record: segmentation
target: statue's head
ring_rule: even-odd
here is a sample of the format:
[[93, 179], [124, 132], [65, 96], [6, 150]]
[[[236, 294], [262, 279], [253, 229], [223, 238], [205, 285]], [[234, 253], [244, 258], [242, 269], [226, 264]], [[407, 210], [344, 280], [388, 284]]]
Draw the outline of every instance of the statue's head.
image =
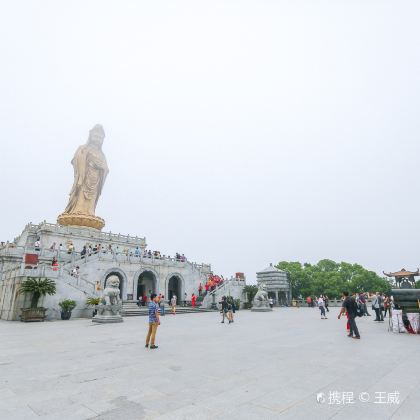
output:
[[107, 279], [106, 284], [107, 289], [108, 287], [115, 288], [119, 288], [120, 281], [117, 275], [112, 275]]
[[97, 148], [101, 148], [105, 137], [105, 133], [103, 128], [101, 124], [96, 124], [89, 132], [89, 134], [88, 143], [92, 145]]
[[260, 283], [258, 287], [258, 289], [262, 291], [266, 291], [266, 287], [265, 284], [261, 283]]

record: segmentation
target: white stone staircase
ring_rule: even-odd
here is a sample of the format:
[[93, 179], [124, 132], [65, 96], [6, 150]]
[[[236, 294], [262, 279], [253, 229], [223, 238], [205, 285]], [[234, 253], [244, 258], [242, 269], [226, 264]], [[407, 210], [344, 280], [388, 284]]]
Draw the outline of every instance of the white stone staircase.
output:
[[[134, 316], [139, 316], [143, 315], [144, 310], [138, 306], [137, 301], [123, 301], [121, 314], [123, 317]], [[147, 308], [144, 309], [147, 311]]]
[[243, 294], [243, 290], [245, 286], [245, 282], [233, 279], [226, 280], [214, 290], [206, 294], [201, 304], [201, 308], [212, 308], [213, 299], [216, 304], [217, 305], [221, 300], [223, 296], [231, 296], [236, 299], [240, 299], [242, 302], [246, 300]]

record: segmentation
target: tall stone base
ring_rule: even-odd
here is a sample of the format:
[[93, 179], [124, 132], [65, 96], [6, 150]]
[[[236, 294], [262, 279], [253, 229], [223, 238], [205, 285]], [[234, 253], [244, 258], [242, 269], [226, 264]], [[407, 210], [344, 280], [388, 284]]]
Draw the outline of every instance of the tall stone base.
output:
[[98, 314], [92, 318], [92, 322], [101, 323], [119, 323], [124, 321], [120, 313], [122, 308], [122, 304], [115, 304], [113, 305], [100, 305], [96, 308], [98, 308]]
[[121, 315], [95, 315], [97, 316], [93, 317], [92, 322], [99, 323], [118, 323], [123, 322], [123, 319]]
[[272, 308], [268, 307], [252, 307], [251, 310], [253, 312], [268, 312], [272, 311]]

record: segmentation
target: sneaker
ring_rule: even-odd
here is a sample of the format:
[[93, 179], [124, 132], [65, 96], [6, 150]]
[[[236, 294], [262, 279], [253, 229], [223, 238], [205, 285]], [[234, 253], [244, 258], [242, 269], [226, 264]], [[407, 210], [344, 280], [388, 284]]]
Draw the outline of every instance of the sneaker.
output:
[[146, 343], [145, 348], [148, 348], [149, 346], [149, 344], [147, 344]]
[[151, 345], [150, 348], [151, 349], [156, 349], [159, 347], [155, 345]]
[[346, 336], [352, 338], [354, 336], [351, 334], [349, 334]]
[[360, 336], [355, 336], [351, 338], [357, 339], [360, 339]]

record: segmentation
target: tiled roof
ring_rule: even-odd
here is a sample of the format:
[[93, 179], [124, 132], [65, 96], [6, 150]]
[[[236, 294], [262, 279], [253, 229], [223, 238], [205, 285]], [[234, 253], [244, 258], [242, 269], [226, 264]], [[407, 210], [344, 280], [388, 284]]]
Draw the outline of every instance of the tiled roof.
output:
[[420, 275], [419, 270], [418, 268], [416, 272], [406, 271], [404, 268], [400, 270], [400, 271], [392, 273], [387, 273], [383, 272], [386, 276], [391, 277], [403, 277], [418, 276]]

